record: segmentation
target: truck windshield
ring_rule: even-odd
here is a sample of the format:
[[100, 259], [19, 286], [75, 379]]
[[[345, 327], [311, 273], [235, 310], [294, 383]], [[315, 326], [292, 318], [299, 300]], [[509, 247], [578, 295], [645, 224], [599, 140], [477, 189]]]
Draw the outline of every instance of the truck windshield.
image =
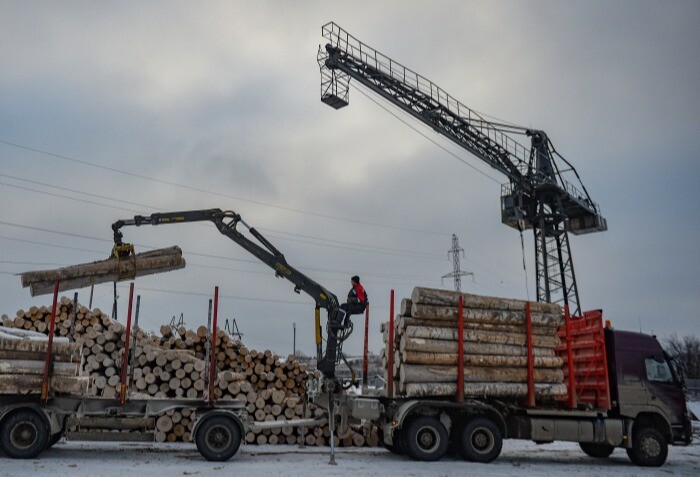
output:
[[659, 358], [646, 358], [645, 363], [647, 378], [649, 382], [665, 383], [670, 384], [674, 383], [673, 374], [666, 360]]

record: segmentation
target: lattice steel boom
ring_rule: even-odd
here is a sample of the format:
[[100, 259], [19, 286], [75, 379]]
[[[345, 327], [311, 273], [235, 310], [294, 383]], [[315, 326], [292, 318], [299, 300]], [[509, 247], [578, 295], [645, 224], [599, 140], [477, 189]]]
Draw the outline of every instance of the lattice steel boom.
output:
[[[361, 42], [332, 21], [322, 27], [322, 33], [328, 43], [319, 49], [317, 58], [321, 73], [321, 100], [336, 109], [349, 105], [349, 81], [354, 80], [435, 130], [506, 176], [510, 181], [502, 186], [501, 203], [502, 222], [519, 230], [532, 229], [534, 233], [536, 258], [537, 301], [558, 302], [568, 305], [573, 315], [581, 312], [568, 236], [569, 231], [575, 235], [607, 230], [607, 222], [581, 182], [575, 168], [557, 152], [544, 131], [490, 121], [458, 101], [432, 82]], [[512, 136], [518, 134], [531, 138], [529, 147], [520, 144]]]

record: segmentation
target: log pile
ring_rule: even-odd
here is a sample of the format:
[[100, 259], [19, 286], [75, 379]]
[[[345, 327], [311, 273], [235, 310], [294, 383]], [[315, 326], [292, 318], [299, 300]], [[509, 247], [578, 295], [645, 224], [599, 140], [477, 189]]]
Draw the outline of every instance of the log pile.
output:
[[[48, 347], [47, 335], [22, 329], [8, 329], [0, 328], [0, 394], [41, 394], [45, 368], [45, 358]], [[58, 394], [83, 394], [87, 392], [89, 384], [89, 377], [82, 376], [81, 359], [81, 346], [59, 339], [53, 343], [54, 357], [51, 369], [52, 373], [50, 384], [51, 389]]]
[[[305, 382], [310, 376], [310, 370], [291, 356], [284, 359], [268, 350], [249, 349], [220, 329], [217, 334], [215, 397], [222, 400], [238, 400], [244, 403], [251, 422], [299, 419], [304, 415], [302, 397]], [[133, 330], [130, 346], [133, 354], [129, 359], [133, 366], [128, 389], [133, 398], [179, 398], [204, 399], [207, 392], [206, 358], [207, 348], [207, 331], [204, 326], [194, 330], [162, 326], [159, 335]], [[120, 385], [123, 353], [126, 339], [125, 326], [112, 320], [97, 308], [90, 310], [79, 304], [76, 310], [71, 299], [63, 297], [60, 301], [56, 316], [56, 337], [74, 338], [72, 346], [82, 357], [82, 373], [92, 380], [92, 386], [82, 393], [110, 398], [116, 398]], [[156, 421], [155, 439], [159, 442], [190, 441], [196, 415], [192, 409], [165, 412]], [[24, 330], [48, 333], [51, 308], [42, 306], [18, 311], [13, 319], [3, 314], [0, 332]], [[256, 430], [248, 432], [244, 439], [250, 444], [295, 444], [301, 440], [301, 428], [286, 427], [273, 430]], [[336, 438], [336, 445], [346, 446], [379, 445], [378, 428], [368, 429], [354, 428]], [[304, 429], [304, 438], [307, 445], [328, 446], [330, 433], [326, 426]], [[321, 416], [326, 412], [310, 403], [305, 417]], [[53, 349], [59, 350], [55, 340]], [[39, 349], [37, 356], [44, 356]]]
[[154, 250], [119, 259], [114, 257], [105, 260], [55, 269], [29, 272], [21, 274], [21, 282], [23, 287], [29, 287], [31, 296], [53, 293], [55, 281], [60, 280], [59, 290], [62, 291], [86, 287], [96, 284], [111, 282], [180, 269], [185, 267], [185, 261], [182, 255], [182, 250], [176, 246]]
[[[382, 351], [383, 364], [387, 365], [389, 352], [393, 354], [394, 387], [399, 395], [408, 397], [431, 396], [454, 396], [457, 390], [458, 358], [458, 312], [459, 292], [416, 287], [410, 299], [402, 299], [400, 313], [394, 321], [394, 348], [389, 350], [388, 323], [381, 324], [385, 347]], [[463, 305], [464, 396], [511, 398], [525, 397], [527, 391], [527, 333], [525, 307], [526, 301], [489, 297], [462, 293]], [[566, 387], [563, 382], [562, 358], [555, 356], [555, 348], [561, 343], [555, 332], [563, 323], [561, 306], [545, 303], [531, 303], [531, 315], [535, 392], [538, 400], [566, 396]]]

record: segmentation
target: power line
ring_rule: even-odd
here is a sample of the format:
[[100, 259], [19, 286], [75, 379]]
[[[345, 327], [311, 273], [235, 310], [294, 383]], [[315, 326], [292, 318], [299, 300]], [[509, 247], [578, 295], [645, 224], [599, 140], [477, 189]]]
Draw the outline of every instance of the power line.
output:
[[358, 87], [351, 83], [354, 89], [359, 92], [395, 118], [435, 145], [449, 154], [460, 162], [474, 170], [478, 173], [489, 179], [500, 186], [501, 182], [484, 172], [474, 166], [461, 157], [421, 131], [405, 120], [388, 108], [372, 97], [367, 93]]
[[[398, 250], [366, 244], [354, 243], [325, 238], [319, 238], [306, 235], [270, 229], [260, 228], [260, 230], [270, 230], [284, 235], [276, 237], [283, 240], [305, 243], [322, 246], [368, 253], [379, 253], [411, 257], [416, 258], [437, 259], [438, 255], [406, 250]], [[128, 211], [139, 214], [139, 210], [131, 209], [92, 201], [85, 199], [67, 196], [51, 192], [33, 189], [27, 187], [10, 184], [0, 181], [0, 185], [8, 186], [22, 190], [61, 198], [94, 205]], [[338, 245], [323, 243], [323, 241], [355, 246], [355, 248], [346, 247]], [[285, 235], [289, 235], [307, 238], [314, 241], [288, 238]], [[43, 186], [52, 187], [51, 185], [35, 181], [29, 181]], [[119, 199], [103, 196], [97, 196], [99, 197], [119, 202]], [[157, 210], [163, 210], [162, 208], [151, 206], [144, 206], [144, 207]], [[192, 225], [206, 226], [209, 224], [196, 223]], [[21, 178], [16, 178], [19, 180], [26, 180]], [[0, 174], [0, 176], [7, 176], [4, 174]], [[356, 247], [362, 247], [367, 249], [358, 248]], [[69, 190], [65, 188], [58, 189]]]
[[386, 229], [399, 230], [432, 235], [446, 235], [446, 233], [377, 223], [342, 217], [299, 209], [231, 195], [220, 192], [156, 178], [149, 176], [119, 169], [47, 151], [0, 139], [0, 143], [13, 147], [71, 162], [128, 176], [188, 190], [209, 195], [217, 196], [266, 207], [327, 219]]
[[[107, 255], [102, 251], [62, 245], [57, 244], [17, 238], [0, 235], [0, 239], [14, 241], [24, 243], [53, 247], [89, 253], [101, 256]], [[403, 275], [400, 277], [376, 273], [364, 272], [364, 276], [391, 279], [404, 279], [429, 280], [432, 278], [427, 276]], [[254, 260], [240, 259], [185, 251], [184, 253], [190, 255], [200, 256], [208, 258], [222, 259], [260, 265], [260, 262]], [[194, 264], [190, 263], [189, 265], [199, 267], [248, 273], [265, 274], [269, 272], [243, 270], [199, 264]], [[0, 221], [0, 224], [9, 225], [22, 228], [29, 228], [36, 230], [63, 235], [74, 235], [65, 232], [21, 225]], [[346, 272], [326, 268], [310, 267], [296, 267], [308, 270], [333, 273], [338, 274], [349, 274]], [[85, 238], [102, 241], [108, 241], [100, 238], [87, 236], [82, 236]], [[139, 245], [139, 247], [148, 248], [156, 248], [151, 246]]]

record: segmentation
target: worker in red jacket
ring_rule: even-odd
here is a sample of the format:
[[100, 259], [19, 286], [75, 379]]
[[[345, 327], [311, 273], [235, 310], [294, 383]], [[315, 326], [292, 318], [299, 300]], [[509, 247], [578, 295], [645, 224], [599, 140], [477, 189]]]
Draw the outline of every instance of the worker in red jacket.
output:
[[360, 314], [364, 312], [368, 303], [368, 299], [367, 294], [363, 286], [361, 285], [359, 276], [356, 275], [351, 278], [352, 287], [348, 294], [347, 303], [341, 304], [341, 309], [346, 313], [345, 318], [353, 314]]

